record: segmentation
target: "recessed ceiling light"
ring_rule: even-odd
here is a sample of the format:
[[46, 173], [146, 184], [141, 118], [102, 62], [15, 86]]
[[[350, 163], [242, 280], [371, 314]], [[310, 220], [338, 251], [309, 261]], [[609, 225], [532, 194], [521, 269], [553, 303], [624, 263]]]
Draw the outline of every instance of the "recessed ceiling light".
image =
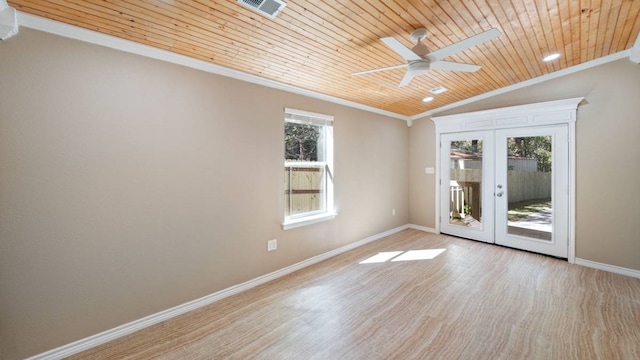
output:
[[422, 99], [423, 102], [429, 102], [433, 100], [434, 100], [434, 98], [429, 96]]
[[560, 57], [560, 54], [558, 53], [552, 53], [554, 54], [550, 54], [543, 58], [544, 63], [545, 62], [548, 62], [556, 59]]

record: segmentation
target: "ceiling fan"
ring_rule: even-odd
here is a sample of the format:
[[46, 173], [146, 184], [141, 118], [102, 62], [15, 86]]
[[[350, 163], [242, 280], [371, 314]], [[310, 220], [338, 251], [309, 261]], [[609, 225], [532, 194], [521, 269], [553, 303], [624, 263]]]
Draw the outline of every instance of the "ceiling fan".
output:
[[473, 36], [438, 50], [432, 52], [421, 42], [427, 37], [427, 31], [423, 28], [419, 28], [412, 32], [411, 38], [416, 44], [413, 48], [409, 49], [396, 39], [392, 37], [385, 37], [381, 39], [386, 45], [405, 59], [407, 63], [403, 64], [369, 70], [354, 73], [351, 75], [361, 75], [370, 73], [407, 67], [408, 69], [399, 85], [401, 87], [407, 85], [415, 77], [423, 74], [431, 70], [446, 70], [451, 71], [474, 72], [479, 70], [481, 66], [468, 64], [445, 61], [442, 59], [497, 37], [501, 35], [501, 32], [495, 28]]

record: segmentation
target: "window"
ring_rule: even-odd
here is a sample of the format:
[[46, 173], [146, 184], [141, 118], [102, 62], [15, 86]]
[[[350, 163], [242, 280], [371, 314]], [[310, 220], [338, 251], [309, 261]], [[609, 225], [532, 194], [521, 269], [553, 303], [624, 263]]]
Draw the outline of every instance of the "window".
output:
[[286, 229], [305, 225], [335, 218], [333, 204], [333, 117], [324, 115], [286, 108], [285, 112], [284, 133], [284, 182], [285, 186], [284, 209], [284, 222], [283, 227]]

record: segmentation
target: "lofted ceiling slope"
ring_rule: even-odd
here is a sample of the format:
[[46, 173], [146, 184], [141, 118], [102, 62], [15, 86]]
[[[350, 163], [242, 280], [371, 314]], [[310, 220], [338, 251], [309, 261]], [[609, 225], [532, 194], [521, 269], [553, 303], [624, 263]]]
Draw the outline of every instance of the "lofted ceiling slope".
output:
[[[9, 4], [20, 11], [166, 50], [289, 85], [402, 115], [411, 116], [629, 49], [640, 33], [640, 0], [472, 0], [431, 1], [379, 0], [288, 0], [286, 6], [275, 19], [262, 16], [232, 0], [122, 0], [8, 0]], [[434, 70], [415, 78], [408, 86], [399, 87], [405, 68], [354, 76], [354, 72], [406, 63], [403, 59], [383, 43], [379, 38], [391, 36], [412, 48], [411, 31], [424, 26], [429, 33], [424, 41], [431, 52], [495, 27], [503, 35], [449, 57], [444, 60], [481, 65], [481, 70], [471, 73]], [[448, 91], [438, 95], [431, 95], [428, 90], [443, 85]], [[541, 58], [557, 51], [559, 59], [546, 63]], [[426, 103], [421, 100], [430, 94], [434, 101]]]

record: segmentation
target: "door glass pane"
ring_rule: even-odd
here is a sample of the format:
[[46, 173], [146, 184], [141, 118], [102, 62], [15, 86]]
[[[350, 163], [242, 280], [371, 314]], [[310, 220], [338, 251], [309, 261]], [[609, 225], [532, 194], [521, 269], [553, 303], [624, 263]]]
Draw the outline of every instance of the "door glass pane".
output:
[[481, 193], [483, 161], [482, 146], [482, 140], [465, 140], [463, 141], [452, 141], [450, 145], [450, 158], [449, 223], [455, 225], [482, 229], [482, 212]]
[[496, 189], [498, 196], [507, 196], [508, 212], [508, 234], [544, 240], [552, 240], [552, 136], [535, 136], [533, 137], [511, 137], [507, 139], [507, 189]]

